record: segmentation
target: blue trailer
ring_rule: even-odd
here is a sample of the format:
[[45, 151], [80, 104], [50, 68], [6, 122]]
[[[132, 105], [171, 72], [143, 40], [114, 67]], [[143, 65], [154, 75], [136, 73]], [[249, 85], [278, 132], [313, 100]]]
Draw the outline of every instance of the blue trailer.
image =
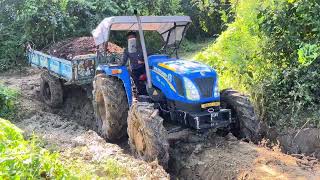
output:
[[41, 69], [47, 70], [50, 74], [62, 80], [66, 84], [75, 84], [80, 85], [91, 84], [95, 74], [96, 64], [96, 54], [92, 54], [76, 56], [72, 60], [68, 60], [52, 56], [39, 51], [34, 50], [29, 48], [27, 52], [28, 61], [31, 66], [37, 67]]
[[52, 107], [58, 107], [62, 105], [63, 101], [63, 85], [68, 85], [73, 84], [78, 85], [84, 87], [85, 90], [90, 90], [87, 91], [89, 98], [91, 95], [91, 90], [92, 82], [94, 77], [97, 64], [97, 58], [96, 54], [92, 54], [82, 55], [76, 56], [71, 60], [64, 59], [52, 56], [39, 51], [33, 49], [29, 47], [27, 50], [27, 56], [28, 62], [31, 66], [39, 68], [44, 70], [41, 75], [40, 90], [40, 94], [43, 101], [48, 105]]

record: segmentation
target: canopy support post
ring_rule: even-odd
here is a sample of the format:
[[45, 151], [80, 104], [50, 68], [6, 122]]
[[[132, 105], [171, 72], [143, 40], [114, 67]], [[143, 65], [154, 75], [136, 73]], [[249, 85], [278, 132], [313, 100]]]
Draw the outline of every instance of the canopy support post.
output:
[[142, 48], [144, 59], [146, 72], [147, 80], [147, 86], [148, 88], [152, 88], [151, 79], [149, 64], [147, 54], [145, 43], [144, 34], [142, 28], [141, 20], [139, 15], [138, 14], [136, 10], [134, 11], [136, 12], [134, 12], [136, 16], [138, 22], [139, 32], [140, 40]]

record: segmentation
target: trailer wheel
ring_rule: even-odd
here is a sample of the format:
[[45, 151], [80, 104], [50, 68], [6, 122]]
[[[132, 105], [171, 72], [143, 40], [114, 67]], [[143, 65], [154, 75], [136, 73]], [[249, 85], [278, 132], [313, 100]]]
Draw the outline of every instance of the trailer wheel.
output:
[[240, 138], [244, 138], [256, 143], [257, 142], [261, 139], [261, 127], [260, 129], [261, 124], [257, 116], [254, 111], [254, 108], [250, 102], [248, 97], [243, 95], [237, 91], [230, 89], [226, 89], [221, 92], [221, 106], [224, 108], [231, 109], [232, 113], [232, 118], [234, 122], [231, 126], [231, 131], [236, 137]]
[[158, 163], [167, 169], [169, 157], [168, 148], [169, 150], [169, 144], [167, 140], [167, 132], [163, 125], [163, 119], [158, 115], [158, 110], [153, 107], [153, 104], [146, 102], [135, 102], [131, 107], [128, 118], [128, 128], [129, 144], [132, 151], [135, 156], [144, 160], [148, 162], [158, 160]]
[[110, 141], [118, 140], [126, 134], [128, 109], [129, 108], [125, 91], [123, 85], [121, 81], [115, 77], [110, 77], [103, 74], [99, 74], [94, 78], [93, 85], [93, 105], [97, 122], [97, 129], [99, 134], [104, 138]]
[[45, 103], [51, 107], [58, 107], [62, 105], [63, 101], [63, 90], [62, 85], [59, 79], [51, 75], [50, 75], [48, 71], [46, 71], [41, 74], [40, 87], [40, 95], [42, 99]]

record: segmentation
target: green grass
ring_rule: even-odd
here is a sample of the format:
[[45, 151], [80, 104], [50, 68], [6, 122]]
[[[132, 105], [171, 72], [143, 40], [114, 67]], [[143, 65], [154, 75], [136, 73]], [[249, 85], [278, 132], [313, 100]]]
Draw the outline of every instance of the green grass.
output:
[[208, 46], [214, 42], [214, 39], [212, 38], [208, 39], [207, 39], [200, 41], [196, 42], [190, 41], [186, 39], [187, 40], [182, 41], [181, 46], [178, 52], [179, 56], [187, 60], [192, 60], [196, 54], [202, 51], [208, 47]]
[[29, 140], [24, 140], [21, 130], [6, 120], [0, 118], [0, 179], [29, 179], [52, 178], [63, 179], [68, 178], [72, 178], [71, 173], [65, 168], [63, 166], [58, 159], [59, 155], [56, 153], [51, 153], [47, 150], [43, 149], [39, 146], [36, 138], [34, 137]]
[[110, 158], [105, 158], [99, 161], [91, 159], [90, 154], [84, 153], [89, 151], [87, 146], [81, 146], [66, 151], [68, 152], [64, 153], [61, 159], [72, 172], [78, 176], [84, 179], [97, 179], [101, 178], [105, 179], [106, 178], [111, 179], [122, 178], [129, 179], [133, 176], [132, 172], [125, 168], [124, 166], [114, 159]]
[[75, 179], [94, 179], [105, 178], [109, 179], [124, 178], [130, 178], [131, 176], [130, 172], [113, 159], [106, 159], [99, 162], [90, 162], [74, 157], [63, 157], [57, 152], [51, 152], [41, 147], [39, 139], [34, 136], [28, 140], [25, 140], [20, 129], [8, 121], [0, 118], [0, 179]]

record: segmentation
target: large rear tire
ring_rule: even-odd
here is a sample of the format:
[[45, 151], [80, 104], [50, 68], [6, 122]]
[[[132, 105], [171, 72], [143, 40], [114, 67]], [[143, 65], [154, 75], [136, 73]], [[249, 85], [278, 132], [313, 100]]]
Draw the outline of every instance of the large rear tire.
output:
[[129, 144], [132, 151], [135, 156], [148, 162], [152, 161], [157, 160], [159, 164], [166, 168], [168, 167], [169, 153], [168, 154], [169, 144], [167, 138], [167, 132], [163, 125], [163, 119], [159, 115], [158, 110], [153, 107], [153, 104], [145, 102], [135, 102], [131, 107], [128, 118], [128, 128]]
[[244, 138], [256, 143], [257, 142], [261, 139], [261, 123], [258, 118], [254, 111], [254, 108], [250, 102], [248, 97], [242, 94], [237, 91], [230, 89], [226, 89], [221, 92], [221, 107], [229, 109], [231, 109], [234, 122], [231, 126], [231, 132], [236, 136], [240, 138]]
[[60, 80], [52, 75], [50, 75], [48, 71], [44, 71], [41, 75], [40, 86], [40, 94], [41, 98], [45, 103], [51, 107], [55, 108], [61, 106], [63, 102], [63, 89]]
[[106, 76], [105, 74], [99, 74], [94, 78], [93, 85], [93, 105], [97, 122], [97, 130], [100, 135], [104, 138], [110, 141], [114, 141], [120, 139], [126, 134], [127, 122], [128, 109], [129, 109], [127, 98], [122, 82], [118, 78]]

